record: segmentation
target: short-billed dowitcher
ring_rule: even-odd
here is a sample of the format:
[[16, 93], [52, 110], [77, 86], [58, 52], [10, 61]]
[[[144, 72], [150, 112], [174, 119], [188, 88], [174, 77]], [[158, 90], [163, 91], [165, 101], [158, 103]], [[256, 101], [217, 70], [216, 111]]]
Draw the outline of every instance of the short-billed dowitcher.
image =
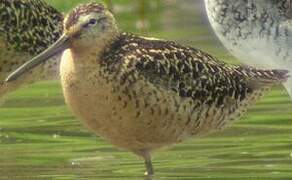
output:
[[[207, 12], [211, 24], [216, 34], [227, 49], [243, 63], [252, 64], [256, 64], [268, 68], [284, 68], [290, 70], [292, 69], [292, 55], [291, 51], [292, 43], [292, 4], [291, 0], [222, 0], [218, 1], [214, 0], [205, 0]], [[285, 84], [287, 90], [292, 98], [292, 78], [289, 78]]]
[[119, 147], [131, 151], [145, 159], [147, 174], [152, 175], [153, 171], [151, 160], [151, 153], [158, 148], [180, 142], [185, 139], [209, 133], [222, 128], [242, 115], [246, 109], [274, 85], [285, 81], [288, 77], [286, 70], [264, 70], [248, 67], [225, 64], [208, 54], [195, 48], [182, 46], [174, 42], [137, 36], [119, 31], [113, 16], [102, 4], [91, 3], [86, 5], [81, 5], [68, 14], [64, 21], [64, 33], [58, 41], [45, 51], [22, 66], [7, 78], [7, 82], [12, 82], [26, 72], [42, 63], [55, 54], [64, 51], [61, 62], [61, 78], [64, 95], [67, 103], [75, 115], [92, 131]]
[[12, 91], [21, 86], [28, 83], [34, 82], [38, 80], [45, 80], [57, 78], [59, 74], [59, 59], [61, 58], [61, 54], [52, 57], [51, 60], [39, 67], [17, 81], [9, 84], [4, 83], [5, 79], [9, 73], [13, 72], [18, 67], [34, 56], [46, 49], [58, 39], [62, 33], [63, 29], [62, 23], [63, 19], [63, 15], [53, 8], [41, 0], [0, 0], [0, 96]]

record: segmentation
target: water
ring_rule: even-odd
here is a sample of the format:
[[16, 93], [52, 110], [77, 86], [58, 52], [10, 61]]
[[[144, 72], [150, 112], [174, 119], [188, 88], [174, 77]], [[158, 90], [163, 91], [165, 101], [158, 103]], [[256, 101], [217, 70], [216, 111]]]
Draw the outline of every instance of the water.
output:
[[[120, 150], [88, 132], [70, 112], [64, 102], [59, 82], [43, 82], [21, 89], [7, 96], [4, 103], [0, 109], [0, 179], [52, 179], [56, 180], [87, 179], [144, 179], [144, 166], [142, 160], [127, 151]], [[192, 139], [181, 144], [161, 150], [154, 154], [154, 164], [156, 172], [156, 179], [243, 179], [270, 179], [287, 180], [292, 178], [292, 104], [283, 88], [277, 86], [273, 91], [249, 111], [242, 119], [223, 131], [198, 139]], [[151, 9], [149, 13], [151, 28], [147, 31], [139, 31], [135, 29], [135, 17], [128, 18], [136, 5], [126, 6], [119, 4], [119, 22], [124, 29], [163, 38], [176, 40], [182, 43], [199, 47], [229, 62], [236, 62], [218, 43], [212, 33], [208, 29], [203, 17], [198, 16], [201, 12], [192, 10], [190, 5], [197, 5], [190, 1], [184, 0], [179, 6], [172, 4], [159, 10]], [[70, 1], [65, 5], [58, 1], [49, 1], [60, 8], [65, 10], [74, 5], [78, 1]]]

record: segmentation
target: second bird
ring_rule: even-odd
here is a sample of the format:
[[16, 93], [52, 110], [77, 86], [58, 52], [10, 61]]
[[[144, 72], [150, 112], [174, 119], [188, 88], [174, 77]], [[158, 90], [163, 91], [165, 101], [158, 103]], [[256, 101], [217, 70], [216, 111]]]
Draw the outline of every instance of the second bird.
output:
[[64, 21], [64, 33], [58, 41], [44, 52], [22, 66], [7, 79], [9, 83], [31, 69], [44, 62], [57, 53], [64, 51], [61, 63], [61, 78], [64, 95], [67, 103], [75, 115], [91, 130], [118, 147], [128, 150], [144, 158], [148, 175], [153, 175], [153, 170], [151, 160], [151, 153], [159, 148], [180, 142], [188, 138], [207, 134], [220, 129], [241, 116], [251, 104], [255, 103], [262, 95], [274, 85], [285, 81], [288, 77], [286, 70], [263, 70], [240, 66], [227, 65], [206, 53], [194, 48], [182, 46], [174, 42], [137, 36], [119, 31], [112, 13], [101, 4], [93, 4], [81, 5], [68, 14]]
[[22, 86], [31, 83], [41, 80], [57, 79], [59, 75], [60, 54], [55, 55], [48, 61], [24, 76], [17, 81], [8, 84], [4, 83], [6, 77], [22, 64], [47, 48], [57, 40], [61, 36], [63, 28], [62, 24], [63, 18], [62, 14], [42, 0], [0, 0], [0, 98], [6, 94], [13, 91]]

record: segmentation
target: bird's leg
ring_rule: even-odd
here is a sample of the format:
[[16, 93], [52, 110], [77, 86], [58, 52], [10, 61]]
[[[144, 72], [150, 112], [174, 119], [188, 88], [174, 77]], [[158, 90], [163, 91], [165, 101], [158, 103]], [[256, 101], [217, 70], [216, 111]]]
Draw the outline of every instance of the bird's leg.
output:
[[146, 170], [145, 175], [149, 176], [153, 176], [154, 175], [154, 171], [152, 163], [151, 156], [149, 152], [150, 151], [144, 150], [141, 150], [134, 152], [138, 155], [143, 157], [145, 165]]
[[151, 155], [150, 154], [146, 156], [145, 155], [144, 159], [146, 170], [145, 175], [150, 176], [154, 175], [154, 171], [151, 158]]

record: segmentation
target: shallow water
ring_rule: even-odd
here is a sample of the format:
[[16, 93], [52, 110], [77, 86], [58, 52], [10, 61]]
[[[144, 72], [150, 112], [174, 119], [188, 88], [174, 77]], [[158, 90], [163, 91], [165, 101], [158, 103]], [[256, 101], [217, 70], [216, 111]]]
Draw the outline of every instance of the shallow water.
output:
[[[70, 112], [65, 105], [58, 82], [43, 82], [21, 89], [7, 96], [0, 110], [0, 179], [54, 179], [58, 180], [77, 179], [143, 179], [144, 166], [142, 160], [128, 152], [117, 149], [106, 142], [88, 132]], [[292, 178], [292, 104], [283, 88], [277, 87], [255, 106], [241, 119], [225, 130], [199, 139], [193, 139], [158, 152], [154, 154], [154, 164], [156, 172], [155, 179], [272, 179], [287, 180]], [[203, 18], [198, 17], [199, 11], [190, 11], [189, 1], [185, 0], [186, 6], [182, 3], [178, 9], [176, 4], [169, 5], [162, 10], [150, 12], [151, 26], [150, 30], [142, 32], [146, 34], [176, 40], [182, 43], [199, 47], [229, 62], [234, 62], [233, 58], [229, 56], [216, 40], [212, 33], [208, 29]], [[129, 20], [128, 15], [132, 11], [122, 4], [118, 5], [122, 7], [119, 18], [121, 26], [125, 29], [138, 31], [134, 29], [135, 19]], [[65, 10], [74, 5], [77, 0], [63, 6], [59, 1], [49, 1], [60, 8]], [[180, 17], [184, 17], [182, 21]]]

